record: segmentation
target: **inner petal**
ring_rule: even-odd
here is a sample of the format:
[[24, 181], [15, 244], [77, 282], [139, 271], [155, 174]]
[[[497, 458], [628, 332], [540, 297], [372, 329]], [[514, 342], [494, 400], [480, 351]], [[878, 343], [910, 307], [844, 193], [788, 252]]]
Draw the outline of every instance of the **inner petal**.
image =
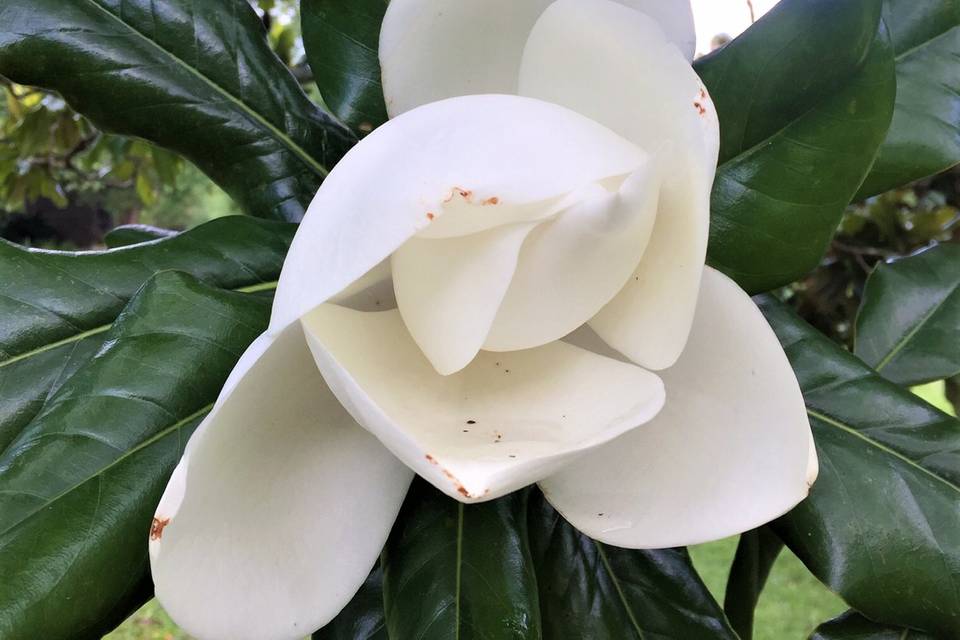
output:
[[552, 474], [569, 460], [651, 419], [661, 409], [665, 392], [659, 377], [637, 366], [607, 358], [560, 341], [539, 348], [501, 354], [481, 352], [466, 368], [450, 376], [440, 376], [411, 338], [398, 311], [363, 313], [326, 303], [301, 319], [311, 350], [326, 381], [353, 417], [410, 467], [447, 494], [464, 502], [494, 499]]

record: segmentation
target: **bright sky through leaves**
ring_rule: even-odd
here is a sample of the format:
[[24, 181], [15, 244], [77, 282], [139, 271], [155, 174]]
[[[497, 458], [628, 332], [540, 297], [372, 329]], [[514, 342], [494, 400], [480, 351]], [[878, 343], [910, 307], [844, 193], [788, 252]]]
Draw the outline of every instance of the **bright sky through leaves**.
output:
[[[711, 40], [716, 35], [724, 32], [734, 38], [751, 25], [750, 7], [747, 0], [692, 0], [696, 23], [697, 33], [697, 54], [709, 53]], [[777, 4], [778, 0], [752, 0], [755, 18], [759, 18]]]

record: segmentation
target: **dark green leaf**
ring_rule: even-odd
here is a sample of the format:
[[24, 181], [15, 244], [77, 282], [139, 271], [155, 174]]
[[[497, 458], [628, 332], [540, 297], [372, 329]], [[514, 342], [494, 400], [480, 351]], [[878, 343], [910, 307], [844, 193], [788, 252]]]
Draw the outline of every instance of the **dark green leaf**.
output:
[[783, 547], [782, 541], [766, 526], [741, 535], [727, 584], [724, 602], [724, 610], [730, 622], [742, 640], [750, 640], [753, 636], [754, 616], [757, 603], [775, 562]]
[[241, 351], [265, 328], [269, 317], [269, 300], [213, 289], [182, 273], [164, 273], [149, 281], [116, 321], [98, 355], [82, 367], [46, 402], [44, 408], [0, 457], [0, 603], [0, 636], [7, 640], [99, 638], [120, 613], [139, 603], [148, 566], [146, 542], [156, 504], [191, 432], [211, 406]]
[[817, 628], [809, 640], [935, 640], [937, 639], [924, 633], [904, 628], [893, 628], [875, 624], [854, 611], [849, 611]]
[[368, 577], [361, 589], [333, 621], [312, 635], [313, 640], [389, 640], [384, 617], [383, 594], [383, 572], [379, 564]]
[[890, 29], [895, 49], [898, 91], [893, 122], [873, 169], [858, 194], [860, 198], [883, 192], [920, 178], [938, 173], [960, 162], [960, 9], [960, 0], [885, 0], [884, 19]]
[[770, 298], [760, 304], [784, 346], [802, 387], [820, 458], [820, 476], [807, 500], [773, 525], [777, 533], [818, 578], [843, 597], [848, 604], [876, 621], [893, 625], [915, 627], [946, 638], [960, 636], [960, 422], [930, 406], [906, 390], [890, 382]]
[[381, 71], [378, 53], [380, 28], [388, 4], [386, 0], [302, 0], [301, 11], [304, 45], [308, 59], [324, 101], [339, 118], [362, 136], [388, 120], [381, 82]]
[[737, 640], [736, 635], [696, 572], [685, 549], [646, 551], [625, 550], [595, 542], [570, 526], [546, 501], [538, 491], [531, 494], [529, 514], [530, 545], [539, 585], [544, 640], [565, 640], [576, 638], [595, 640], [670, 640], [677, 639], [718, 640]]
[[751, 291], [764, 291], [795, 280], [818, 264], [850, 200], [860, 186], [889, 127], [896, 90], [892, 51], [886, 31], [881, 28], [862, 64], [865, 49], [879, 22], [880, 0], [838, 3], [831, 0], [786, 0], [739, 39], [696, 65], [716, 102], [724, 136], [719, 167], [713, 190], [709, 261]]
[[526, 533], [527, 492], [519, 492], [499, 500], [482, 504], [466, 506], [445, 496], [420, 479], [413, 485], [382, 556], [384, 575], [384, 605], [389, 638], [480, 640], [494, 638], [498, 640], [531, 640], [541, 636], [536, 580], [532, 572]]
[[880, 263], [867, 281], [856, 323], [856, 354], [886, 378], [902, 385], [914, 385], [947, 378], [960, 374], [960, 245], [943, 244], [910, 257], [890, 263]]
[[148, 225], [134, 224], [117, 226], [105, 235], [104, 240], [107, 247], [112, 249], [119, 248], [174, 236], [178, 232]]
[[3, 6], [3, 28], [0, 32], [0, 73], [16, 82], [53, 89], [103, 130], [143, 138], [188, 157], [254, 216], [299, 221], [327, 171], [356, 140], [352, 133], [311, 103], [289, 71], [270, 50], [260, 20], [247, 0], [7, 0]]
[[0, 240], [0, 403], [0, 453], [39, 410], [47, 397], [100, 347], [106, 331], [135, 292], [156, 272], [172, 269], [185, 271], [214, 286], [231, 289], [270, 287], [277, 277], [296, 226], [236, 216], [216, 220], [190, 231], [162, 241], [106, 252], [71, 253], [28, 250]]

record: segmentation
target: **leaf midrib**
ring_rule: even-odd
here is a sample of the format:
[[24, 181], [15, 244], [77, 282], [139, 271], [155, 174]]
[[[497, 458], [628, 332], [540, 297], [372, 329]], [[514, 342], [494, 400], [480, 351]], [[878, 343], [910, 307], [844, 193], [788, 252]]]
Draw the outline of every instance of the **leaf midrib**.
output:
[[928, 311], [912, 329], [901, 337], [901, 339], [895, 342], [892, 349], [880, 360], [876, 367], [877, 372], [882, 371], [896, 356], [900, 354], [929, 321], [943, 308], [952, 297], [960, 291], [960, 281], [951, 288], [947, 294]]
[[858, 438], [885, 453], [895, 457], [907, 465], [947, 486], [952, 491], [960, 495], [960, 487], [935, 473], [894, 449], [868, 437], [855, 428], [816, 410], [808, 406], [806, 411], [810, 417], [833, 427], [838, 428], [851, 435]]
[[[9, 358], [0, 362], [0, 369], [60, 347], [69, 344], [75, 343], [87, 338], [107, 332], [113, 327], [112, 323], [102, 325], [36, 348]], [[231, 291], [250, 294], [277, 289], [278, 281], [231, 289]]]
[[215, 403], [210, 403], [197, 411], [158, 432], [146, 440], [122, 454], [105, 466], [62, 491], [44, 502], [15, 523], [0, 532], [1, 538], [11, 531], [25, 523], [52, 505], [91, 481], [105, 474], [131, 456], [156, 443], [172, 433], [204, 415], [213, 409]]
[[84, 0], [89, 4], [93, 6], [111, 19], [122, 25], [151, 46], [171, 59], [182, 68], [202, 81], [237, 107], [256, 122], [268, 130], [272, 135], [276, 139], [316, 173], [324, 179], [330, 171], [316, 160], [302, 147], [280, 129], [268, 121], [265, 117], [210, 78], [178, 56], [161, 45], [141, 31], [115, 14], [95, 0]]
[[645, 636], [633, 611], [620, 585], [619, 579], [613, 570], [608, 558], [600, 542], [593, 540], [594, 544], [600, 557], [606, 571], [614, 585], [620, 600], [637, 635], [640, 640], [644, 640]]

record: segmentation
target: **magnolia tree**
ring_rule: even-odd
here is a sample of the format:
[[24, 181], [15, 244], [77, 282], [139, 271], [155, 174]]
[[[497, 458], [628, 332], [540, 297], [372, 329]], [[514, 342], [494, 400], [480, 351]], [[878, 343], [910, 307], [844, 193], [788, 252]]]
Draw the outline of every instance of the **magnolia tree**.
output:
[[[147, 140], [191, 160], [229, 193], [250, 217], [227, 217], [176, 235], [139, 230], [109, 251], [65, 254], [0, 244], [0, 633], [7, 640], [98, 638], [154, 594], [183, 628], [201, 640], [392, 639], [751, 638], [754, 607], [774, 559], [786, 544], [851, 610], [814, 633], [820, 639], [960, 638], [960, 423], [914, 396], [907, 387], [960, 374], [960, 250], [945, 244], [876, 269], [867, 282], [852, 354], [790, 312], [776, 293], [818, 265], [848, 204], [946, 169], [960, 161], [960, 4], [953, 0], [785, 0], [738, 39], [695, 63], [692, 10], [676, 0], [302, 0], [303, 41], [324, 105], [314, 104], [269, 46], [260, 19], [244, 0], [0, 0], [0, 72], [12, 82], [52, 90], [103, 130]], [[723, 606], [712, 599], [682, 546], [741, 534]]]

